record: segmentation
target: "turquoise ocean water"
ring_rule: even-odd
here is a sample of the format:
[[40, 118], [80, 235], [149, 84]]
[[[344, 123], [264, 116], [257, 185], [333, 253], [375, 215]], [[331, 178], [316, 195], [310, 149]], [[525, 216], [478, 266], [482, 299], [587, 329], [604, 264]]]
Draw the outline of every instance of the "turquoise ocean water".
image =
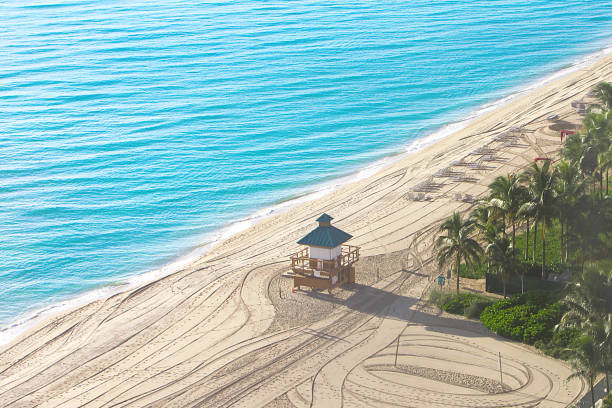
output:
[[391, 154], [403, 151], [413, 142], [596, 51], [608, 46], [612, 30], [612, 1], [556, 1], [548, 0], [494, 1], [354, 1], [348, 2], [294, 1], [140, 2], [23, 0], [0, 2], [0, 327], [24, 318], [37, 310], [79, 295], [97, 293], [108, 285], [159, 268], [219, 236], [220, 229], [272, 205], [310, 190]]

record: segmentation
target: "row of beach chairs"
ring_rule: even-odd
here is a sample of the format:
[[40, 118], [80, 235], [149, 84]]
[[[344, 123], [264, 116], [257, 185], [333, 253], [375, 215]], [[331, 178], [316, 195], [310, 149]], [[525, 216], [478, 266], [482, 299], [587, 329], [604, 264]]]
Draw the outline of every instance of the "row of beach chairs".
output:
[[588, 104], [584, 102], [580, 101], [572, 101], [571, 103], [571, 107], [576, 109], [576, 112], [579, 114], [585, 114], [587, 109]]
[[[478, 181], [476, 177], [469, 175], [464, 171], [458, 171], [451, 169], [454, 167], [464, 167], [470, 170], [483, 171], [495, 169], [495, 167], [485, 164], [487, 162], [504, 162], [508, 159], [498, 155], [499, 150], [485, 145], [474, 150], [467, 155], [470, 156], [481, 156], [475, 161], [467, 161], [465, 157], [452, 162], [450, 166], [437, 171], [432, 177], [441, 178], [448, 178], [455, 182], [467, 182], [474, 183]], [[411, 188], [411, 192], [406, 195], [408, 199], [416, 201], [427, 201], [432, 198], [424, 193], [438, 192], [445, 184], [434, 182], [431, 178], [418, 184]], [[493, 138], [492, 142], [502, 142], [504, 147], [528, 147], [528, 145], [519, 143], [520, 135], [524, 130], [521, 126], [511, 128], [509, 131], [498, 134]], [[456, 194], [455, 198], [459, 201], [472, 203], [478, 200], [470, 194]]]
[[478, 201], [478, 198], [477, 198], [471, 194], [467, 194], [457, 193], [455, 195], [455, 199], [458, 201], [460, 201], [468, 203], [474, 203]]
[[415, 192], [434, 192], [440, 190], [444, 185], [445, 184], [435, 182], [430, 179], [428, 179], [414, 186], [411, 190]]
[[489, 155], [494, 154], [498, 151], [497, 150], [486, 146], [483, 146], [469, 153], [469, 155]]
[[433, 176], [435, 177], [442, 178], [448, 178], [461, 176], [465, 174], [464, 172], [453, 171], [451, 167], [447, 167], [437, 171]]
[[407, 199], [413, 201], [431, 201], [432, 199], [430, 196], [424, 193], [415, 193], [409, 192], [405, 195]]

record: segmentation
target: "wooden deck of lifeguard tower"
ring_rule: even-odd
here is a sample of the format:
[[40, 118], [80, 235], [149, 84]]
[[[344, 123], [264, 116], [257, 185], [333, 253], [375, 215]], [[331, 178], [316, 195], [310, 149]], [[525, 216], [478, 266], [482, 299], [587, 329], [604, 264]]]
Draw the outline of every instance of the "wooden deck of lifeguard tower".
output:
[[342, 254], [333, 260], [323, 260], [310, 257], [309, 248], [305, 248], [291, 256], [291, 267], [294, 274], [294, 285], [298, 290], [302, 286], [306, 286], [316, 289], [328, 290], [329, 294], [335, 288], [343, 284], [355, 282], [355, 269], [354, 265], [359, 259], [359, 253], [360, 247], [347, 245], [342, 245]]

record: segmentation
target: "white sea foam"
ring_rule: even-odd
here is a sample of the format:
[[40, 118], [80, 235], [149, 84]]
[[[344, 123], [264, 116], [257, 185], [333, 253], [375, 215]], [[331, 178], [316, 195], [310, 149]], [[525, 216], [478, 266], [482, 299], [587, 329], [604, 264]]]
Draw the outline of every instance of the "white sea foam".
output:
[[489, 112], [504, 106], [523, 95], [591, 64], [612, 53], [612, 46], [584, 56], [566, 68], [557, 71], [533, 82], [510, 90], [506, 96], [484, 105], [467, 115], [465, 119], [445, 125], [426, 136], [413, 140], [394, 154], [386, 156], [367, 165], [349, 175], [316, 185], [303, 195], [260, 210], [248, 217], [236, 221], [202, 238], [201, 244], [184, 255], [160, 268], [135, 275], [106, 286], [86, 292], [69, 299], [42, 308], [0, 329], [0, 346], [6, 344], [19, 335], [42, 320], [52, 315], [82, 306], [92, 302], [164, 277], [181, 270], [204, 255], [220, 242], [247, 229], [262, 219], [288, 210], [298, 204], [320, 198], [349, 183], [364, 179], [409, 155], [414, 154], [464, 128], [476, 119]]

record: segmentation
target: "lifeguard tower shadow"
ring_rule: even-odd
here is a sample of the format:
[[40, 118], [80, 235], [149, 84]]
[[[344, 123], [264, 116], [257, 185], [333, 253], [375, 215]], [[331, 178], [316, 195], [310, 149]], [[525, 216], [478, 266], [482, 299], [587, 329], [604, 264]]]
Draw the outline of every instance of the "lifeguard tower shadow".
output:
[[[346, 299], [331, 295], [324, 291], [310, 290], [300, 291], [300, 294], [339, 306], [343, 306], [351, 310], [378, 317], [398, 320], [417, 325], [424, 325], [428, 331], [443, 333], [456, 330], [461, 330], [461, 335], [465, 337], [484, 337], [490, 335], [482, 331], [482, 326], [478, 321], [461, 320], [443, 316], [441, 313], [430, 313], [414, 308], [419, 299], [413, 297], [401, 295], [390, 291], [363, 284], [355, 283], [342, 285], [342, 289], [353, 293]], [[427, 276], [416, 272], [408, 273], [421, 276]]]

